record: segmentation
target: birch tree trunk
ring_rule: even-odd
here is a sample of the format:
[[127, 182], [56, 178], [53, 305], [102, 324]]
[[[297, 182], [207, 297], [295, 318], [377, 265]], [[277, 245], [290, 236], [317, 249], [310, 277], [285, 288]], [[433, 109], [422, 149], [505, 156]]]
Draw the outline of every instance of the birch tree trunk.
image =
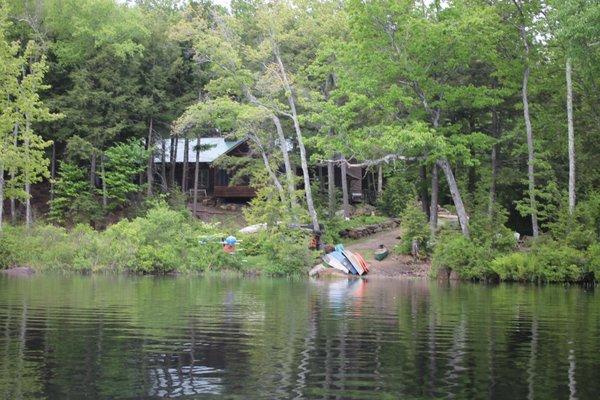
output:
[[572, 215], [575, 209], [576, 199], [575, 186], [576, 182], [575, 167], [575, 151], [574, 136], [573, 113], [572, 73], [572, 69], [571, 58], [567, 58], [566, 63], [566, 73], [567, 95], [567, 109], [568, 131], [568, 147], [569, 169], [569, 183], [568, 187], [569, 209], [569, 214]]
[[189, 139], [186, 137], [184, 141], [183, 167], [181, 183], [181, 189], [184, 194], [187, 190], [188, 178], [187, 180], [188, 174], [189, 152]]
[[348, 192], [347, 173], [347, 164], [345, 158], [340, 165], [341, 173], [342, 193], [343, 205], [343, 209], [344, 217], [348, 219], [350, 215], [349, 208], [349, 196]]
[[329, 218], [333, 218], [335, 214], [335, 206], [336, 208], [335, 201], [335, 168], [332, 160], [327, 162], [328, 184], [328, 200]]
[[[28, 168], [26, 165], [24, 175], [25, 185], [25, 189], [26, 197], [25, 202], [26, 210], [25, 212], [26, 226], [28, 230], [31, 227], [33, 219], [32, 217], [31, 200], [31, 186]], [[30, 128], [30, 118], [28, 112], [26, 115], [25, 139], [23, 144], [26, 153], [29, 157], [29, 148], [30, 144], [29, 140], [28, 135]], [[29, 162], [29, 160], [26, 161]]]
[[443, 159], [436, 162], [442, 168], [449, 186], [458, 217], [459, 222], [461, 229], [463, 235], [468, 238], [470, 236], [468, 223], [468, 219], [464, 205], [453, 173], [449, 163], [447, 159]]
[[431, 179], [431, 188], [430, 211], [429, 213], [430, 217], [429, 221], [430, 227], [430, 231], [431, 239], [435, 237], [437, 231], [438, 219], [437, 206], [438, 208], [439, 184], [438, 168], [435, 163], [432, 168]]
[[287, 97], [291, 112], [291, 119], [292, 119], [300, 151], [300, 158], [304, 181], [304, 188], [307, 204], [308, 211], [313, 225], [313, 231], [318, 232], [320, 229], [317, 215], [313, 200], [307, 161], [306, 150], [303, 141], [303, 137], [298, 118], [293, 92], [285, 71], [285, 69], [277, 48], [275, 48], [274, 54], [279, 67], [282, 79], [286, 92]]
[[264, 165], [267, 172], [277, 190], [281, 201], [285, 204], [286, 199], [284, 189], [276, 175], [272, 169], [267, 155], [262, 149], [260, 150]]
[[196, 158], [195, 159], [194, 182], [193, 205], [193, 214], [195, 218], [197, 215], [197, 200], [199, 184], [199, 168], [200, 164], [199, 160], [200, 150], [200, 136], [198, 136], [196, 145], [195, 150], [195, 154]]
[[295, 175], [292, 169], [288, 151], [288, 144], [283, 131], [280, 119], [276, 115], [272, 115], [272, 119], [274, 124], [276, 128], [279, 144], [282, 155], [286, 175], [286, 179], [288, 190], [288, 194], [293, 213], [295, 214], [293, 210], [297, 207], [297, 203], [295, 189]]
[[533, 237], [537, 238], [539, 235], [539, 231], [537, 211], [537, 205], [535, 195], [534, 153], [533, 135], [529, 109], [528, 94], [528, 82], [530, 73], [529, 58], [530, 48], [526, 37], [525, 28], [521, 25], [520, 30], [521, 37], [524, 43], [526, 56], [526, 66], [523, 74], [522, 97], [524, 118], [526, 127], [527, 144], [528, 152], [528, 186], [531, 214]]
[[149, 126], [147, 140], [147, 150], [149, 150], [149, 154], [147, 164], [147, 197], [151, 197], [153, 193], [153, 181], [154, 175], [153, 177], [154, 154], [154, 144], [152, 138], [153, 124], [153, 120], [151, 117], [149, 121]]

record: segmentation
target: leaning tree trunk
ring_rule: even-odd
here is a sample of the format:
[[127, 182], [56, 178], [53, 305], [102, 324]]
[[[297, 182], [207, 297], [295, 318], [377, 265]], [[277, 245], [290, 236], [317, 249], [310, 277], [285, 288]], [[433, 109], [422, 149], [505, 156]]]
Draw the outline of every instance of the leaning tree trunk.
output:
[[429, 217], [430, 232], [431, 238], [435, 237], [437, 231], [438, 219], [438, 214], [437, 210], [438, 208], [439, 186], [438, 168], [435, 163], [432, 168], [431, 179], [431, 193]]
[[286, 176], [286, 179], [292, 212], [295, 216], [295, 209], [297, 205], [295, 189], [295, 175], [292, 169], [288, 151], [288, 144], [284, 134], [280, 120], [276, 115], [272, 115], [272, 119], [276, 127], [280, 149], [282, 154]]
[[343, 209], [343, 213], [345, 218], [349, 218], [350, 214], [349, 194], [348, 192], [347, 171], [348, 165], [344, 157], [340, 166], [341, 172], [342, 195]]
[[260, 151], [263, 161], [266, 170], [273, 183], [277, 190], [279, 196], [282, 203], [285, 203], [286, 201], [285, 193], [283, 187], [280, 182], [270, 165], [270, 163], [267, 154], [261, 149]]
[[537, 211], [537, 206], [535, 194], [534, 154], [534, 148], [532, 127], [529, 110], [528, 93], [528, 82], [530, 73], [529, 58], [530, 51], [528, 42], [526, 37], [525, 28], [521, 26], [520, 30], [521, 36], [525, 46], [526, 58], [526, 66], [523, 74], [522, 97], [524, 118], [526, 127], [527, 144], [528, 154], [528, 186], [531, 214], [533, 237], [539, 237], [539, 231]]
[[198, 136], [196, 145], [195, 150], [195, 159], [194, 182], [193, 205], [193, 214], [195, 218], [197, 215], [197, 204], [199, 184], [199, 175], [200, 161], [199, 163], [200, 155], [200, 137]]
[[188, 175], [189, 153], [189, 139], [186, 137], [184, 140], [184, 148], [183, 163], [183, 167], [181, 183], [181, 189], [184, 194], [187, 190], [188, 180]]
[[147, 169], [146, 174], [147, 172], [147, 197], [151, 197], [153, 193], [153, 182], [154, 174], [153, 176], [154, 154], [154, 144], [152, 139], [153, 125], [153, 120], [151, 117], [149, 121], [149, 126], [147, 140], [146, 144], [148, 152]]
[[274, 53], [280, 70], [283, 83], [286, 91], [287, 97], [291, 112], [291, 116], [293, 123], [300, 151], [300, 158], [304, 181], [304, 187], [308, 210], [313, 226], [313, 231], [318, 232], [320, 229], [317, 213], [314, 204], [310, 183], [310, 179], [306, 151], [303, 141], [303, 137], [299, 122], [292, 88], [288, 80], [283, 63], [279, 54], [278, 49]]
[[455, 206], [461, 230], [464, 236], [468, 238], [470, 236], [468, 223], [468, 219], [466, 211], [461, 197], [460, 192], [453, 173], [449, 163], [447, 159], [443, 159], [436, 162], [442, 169], [445, 175], [452, 196], [453, 202]]
[[567, 57], [566, 66], [567, 101], [568, 138], [568, 147], [569, 169], [569, 184], [568, 188], [569, 208], [569, 214], [573, 214], [575, 207], [576, 201], [575, 184], [576, 180], [575, 171], [575, 155], [574, 136], [573, 113], [573, 104], [572, 81], [572, 70], [571, 59]]

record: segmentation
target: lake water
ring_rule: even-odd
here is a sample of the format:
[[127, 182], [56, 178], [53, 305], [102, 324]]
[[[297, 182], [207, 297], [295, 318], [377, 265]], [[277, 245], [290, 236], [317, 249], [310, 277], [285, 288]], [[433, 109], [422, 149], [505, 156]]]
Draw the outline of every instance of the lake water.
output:
[[475, 399], [599, 399], [600, 393], [600, 293], [576, 287], [550, 286], [542, 287], [511, 285], [494, 286], [394, 280], [324, 281], [198, 277], [192, 278], [113, 277], [97, 276], [11, 278], [0, 275], [0, 399], [138, 399], [169, 398], [192, 399], [413, 399], [434, 398]]

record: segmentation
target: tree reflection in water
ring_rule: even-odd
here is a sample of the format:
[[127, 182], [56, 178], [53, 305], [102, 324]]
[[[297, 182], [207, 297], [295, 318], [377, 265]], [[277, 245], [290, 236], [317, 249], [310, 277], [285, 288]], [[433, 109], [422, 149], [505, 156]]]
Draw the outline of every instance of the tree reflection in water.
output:
[[41, 275], [28, 279], [0, 277], [0, 399], [33, 399], [234, 398], [297, 399], [320, 398], [359, 399], [444, 397], [460, 399], [475, 398], [512, 399], [531, 398], [594, 399], [600, 391], [597, 368], [600, 363], [600, 304], [598, 294], [577, 288], [507, 285], [491, 286], [464, 284], [452, 286], [429, 281], [345, 280], [330, 282], [274, 279], [150, 278], [91, 276], [58, 277]]

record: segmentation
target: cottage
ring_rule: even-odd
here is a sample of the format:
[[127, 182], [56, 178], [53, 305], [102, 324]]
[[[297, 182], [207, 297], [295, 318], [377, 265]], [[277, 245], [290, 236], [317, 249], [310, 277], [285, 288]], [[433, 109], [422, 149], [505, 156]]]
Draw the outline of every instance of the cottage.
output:
[[[240, 157], [254, 156], [247, 139], [235, 140], [228, 140], [222, 137], [200, 138], [201, 151], [199, 153], [199, 182], [198, 189], [200, 197], [211, 197], [221, 200], [249, 200], [255, 196], [255, 190], [246, 182], [230, 185], [230, 175], [228, 171], [218, 166], [216, 161], [225, 156]], [[161, 179], [165, 180], [169, 177], [180, 185], [184, 182], [187, 182], [186, 192], [191, 196], [193, 192], [193, 185], [196, 156], [197, 139], [190, 139], [188, 144], [187, 169], [184, 165], [185, 157], [185, 139], [176, 139], [172, 144], [170, 139], [165, 139], [156, 144], [156, 151], [154, 160], [157, 172], [162, 171], [164, 175]], [[371, 196], [365, 196], [373, 185], [368, 182], [364, 167], [349, 167], [346, 175], [349, 199], [351, 203], [360, 202]], [[322, 192], [326, 192], [327, 178], [327, 168], [323, 166], [316, 166], [311, 172], [312, 178], [318, 180]], [[338, 190], [342, 187], [342, 175], [340, 167], [336, 164], [334, 178], [335, 185]], [[296, 172], [297, 176], [302, 176], [302, 171], [297, 167]], [[172, 146], [174, 150], [174, 159], [170, 157]], [[290, 149], [294, 147], [291, 143]]]
[[[246, 139], [233, 141], [220, 137], [200, 138], [201, 151], [199, 153], [199, 182], [198, 189], [200, 195], [223, 199], [248, 199], [254, 197], [255, 193], [254, 189], [246, 182], [230, 186], [230, 175], [227, 170], [215, 165], [216, 160], [224, 156], [244, 157], [252, 154]], [[189, 139], [186, 169], [184, 165], [185, 157], [185, 139], [176, 139], [174, 145], [174, 160], [171, 156], [171, 147], [170, 138], [156, 144], [156, 154], [154, 160], [158, 171], [165, 170], [167, 176], [172, 176], [176, 182], [182, 183], [185, 174], [189, 194], [193, 193], [193, 184], [196, 159], [196, 147], [199, 139]], [[164, 162], [164, 170], [162, 165]], [[175, 169], [172, 171], [173, 165]]]

